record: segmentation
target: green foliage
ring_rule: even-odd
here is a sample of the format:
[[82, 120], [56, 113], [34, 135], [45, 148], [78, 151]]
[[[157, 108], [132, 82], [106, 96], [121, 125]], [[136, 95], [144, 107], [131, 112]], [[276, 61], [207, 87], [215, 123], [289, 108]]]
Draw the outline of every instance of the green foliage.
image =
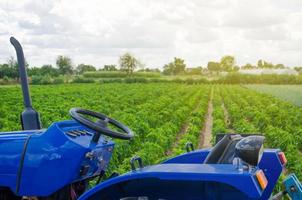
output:
[[6, 77], [4, 76], [14, 79], [19, 78], [19, 74], [17, 61], [12, 57], [10, 57], [7, 62], [7, 64], [3, 64], [1, 65], [0, 63], [0, 79]]
[[83, 74], [85, 72], [92, 71], [96, 71], [96, 68], [94, 66], [90, 65], [83, 64], [79, 64], [76, 69], [79, 74]]
[[302, 108], [298, 107], [286, 102], [273, 98], [269, 95], [261, 94], [251, 90], [237, 86], [220, 86], [220, 94], [223, 98], [223, 100], [231, 117], [231, 123], [236, 133], [263, 133], [266, 138], [266, 146], [274, 148], [279, 148], [286, 153], [288, 161], [288, 169], [293, 171], [299, 175], [297, 176], [302, 176], [301, 159], [302, 135], [301, 137], [302, 112]]
[[277, 97], [281, 99], [286, 101], [291, 102], [297, 105], [302, 106], [302, 86], [300, 85], [259, 85], [254, 84], [252, 85], [248, 85], [244, 86], [247, 87], [259, 92], [269, 94], [275, 97]]
[[8, 76], [4, 76], [3, 79], [3, 81], [7, 82], [11, 81], [10, 80]]
[[89, 78], [85, 78], [78, 76], [76, 76], [72, 81], [72, 83], [93, 83], [96, 81], [93, 79]]
[[45, 85], [50, 84], [52, 84], [52, 78], [48, 75], [44, 76], [42, 76], [41, 83], [41, 84]]
[[60, 74], [65, 75], [72, 74], [73, 72], [73, 68], [71, 59], [69, 57], [60, 55], [60, 56], [57, 57], [56, 64], [59, 70]]
[[235, 58], [232, 56], [227, 55], [227, 56], [222, 57], [220, 61], [220, 67], [221, 71], [225, 71], [230, 72], [228, 71], [233, 71], [236, 63]]
[[125, 78], [124, 81], [126, 83], [146, 83], [149, 81], [145, 78], [141, 77], [136, 77], [138, 78]]
[[65, 80], [63, 76], [60, 76], [53, 79], [53, 84], [62, 84], [66, 81]]
[[202, 67], [196, 67], [194, 68], [187, 68], [185, 72], [186, 75], [201, 75], [203, 70]]
[[41, 75], [44, 76], [48, 75], [54, 77], [54, 76], [58, 76], [59, 74], [59, 72], [57, 68], [55, 68], [51, 65], [44, 65], [40, 68], [39, 72], [40, 70], [39, 74], [35, 74], [37, 75]]
[[118, 70], [116, 66], [117, 65], [104, 65], [103, 69], [101, 70], [106, 71], [117, 71]]
[[36, 85], [37, 85], [41, 84], [42, 76], [32, 76], [31, 80], [31, 84]]
[[211, 61], [209, 63], [208, 61], [207, 69], [210, 71], [216, 72], [220, 71], [220, 63]]
[[185, 64], [183, 59], [175, 57], [173, 62], [166, 64], [163, 68], [163, 74], [168, 75], [176, 75], [185, 73], [186, 64]]
[[33, 76], [31, 80], [31, 84], [36, 85], [45, 85], [52, 84], [53, 82], [52, 78], [48, 75], [44, 76], [39, 76], [40, 75], [36, 76]]
[[[87, 72], [83, 74], [84, 77], [89, 78], [126, 78], [128, 74], [122, 71], [98, 71], [96, 72]], [[152, 78], [157, 78], [161, 77], [161, 74], [156, 72], [133, 72], [132, 75], [132, 77]]]
[[120, 56], [119, 60], [120, 68], [121, 70], [126, 72], [127, 76], [132, 76], [133, 73], [135, 69], [142, 65], [142, 63], [132, 55], [129, 53], [125, 53], [124, 55]]
[[231, 84], [302, 84], [302, 78], [301, 76], [289, 75], [266, 74], [259, 75], [243, 74], [232, 72], [234, 73], [230, 73], [223, 77], [221, 77], [217, 80], [213, 80], [212, 82], [214, 83]]
[[277, 64], [275, 65], [270, 62], [265, 61], [260, 59], [261, 60], [258, 60], [257, 64], [257, 68], [264, 69], [282, 69], [287, 68], [282, 64]]
[[[33, 104], [41, 113], [43, 124], [45, 128], [54, 121], [70, 119], [67, 111], [72, 107], [81, 107], [102, 112], [128, 125], [136, 134], [135, 138], [130, 141], [116, 141], [116, 145], [109, 169], [109, 173], [113, 171], [124, 172], [130, 169], [129, 160], [135, 155], [141, 156], [145, 164], [154, 164], [168, 157], [185, 152], [184, 146], [188, 142], [192, 142], [196, 148], [200, 141], [200, 135], [204, 122], [212, 89], [213, 87], [213, 135], [223, 132], [228, 133], [230, 127], [237, 133], [257, 133], [262, 132], [266, 138], [266, 147], [280, 148], [285, 152], [288, 160], [288, 169], [302, 176], [302, 160], [300, 151], [302, 146], [302, 108], [298, 107], [286, 102], [273, 98], [269, 95], [259, 93], [239, 86], [178, 84], [165, 82], [166, 83], [132, 84], [115, 83], [107, 84], [80, 84], [31, 86]], [[19, 114], [23, 109], [20, 87], [11, 87], [0, 87], [1, 98], [0, 111], [0, 131], [20, 130]], [[49, 78], [42, 81], [43, 77], [35, 76], [32, 81], [37, 80], [38, 84], [48, 84]], [[224, 105], [229, 114], [229, 125], [225, 120], [225, 114], [222, 105]], [[181, 132], [184, 126], [186, 131]], [[7, 112], [11, 109], [15, 112]]]
[[[102, 112], [128, 125], [136, 134], [135, 138], [131, 141], [126, 141], [116, 140], [116, 147], [111, 162], [109, 171], [116, 171], [125, 172], [130, 168], [129, 161], [132, 156], [137, 155], [142, 156], [145, 164], [149, 164], [154, 163], [165, 156], [167, 149], [171, 148], [175, 140], [176, 135], [189, 116], [194, 116], [192, 123], [199, 125], [194, 128], [190, 129], [198, 143], [199, 128], [202, 124], [204, 111], [204, 104], [200, 104], [200, 115], [192, 111], [200, 99], [206, 103], [209, 91], [209, 87], [200, 85], [196, 86], [181, 84], [170, 83], [142, 84], [127, 84], [113, 83], [111, 84], [80, 84], [35, 86], [31, 88], [33, 103], [36, 109], [41, 112], [42, 122], [45, 128], [54, 121], [70, 119], [68, 112], [69, 108], [80, 106], [85, 108]], [[0, 93], [6, 95], [2, 97], [0, 107], [0, 130], [3, 131], [20, 129], [19, 113], [23, 110], [21, 92], [19, 87], [0, 87]], [[10, 113], [6, 112], [7, 108], [15, 111]]]
[[249, 63], [246, 64], [242, 66], [241, 65], [241, 69], [246, 69], [244, 70], [251, 69], [256, 69], [257, 67], [252, 65]]

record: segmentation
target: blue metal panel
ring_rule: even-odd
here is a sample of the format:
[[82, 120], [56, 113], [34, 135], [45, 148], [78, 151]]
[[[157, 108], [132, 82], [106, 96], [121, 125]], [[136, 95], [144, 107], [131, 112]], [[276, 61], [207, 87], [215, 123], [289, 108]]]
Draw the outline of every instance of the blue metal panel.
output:
[[[75, 138], [67, 136], [66, 131], [76, 129], [88, 130], [86, 128], [74, 121], [66, 121], [64, 122], [55, 123], [49, 127], [49, 129], [42, 134], [36, 134], [31, 136], [27, 148], [23, 164], [19, 187], [17, 191], [18, 195], [35, 196], [45, 196], [49, 195], [68, 184], [80, 180], [84, 179], [97, 174], [102, 170], [105, 170], [111, 157], [111, 154], [113, 150], [114, 143], [106, 140], [102, 136], [98, 144], [92, 143], [91, 141], [92, 135], [88, 135], [76, 137]], [[88, 166], [89, 169], [86, 175], [80, 175], [81, 169], [84, 166]], [[85, 156], [89, 151], [91, 155], [94, 155], [92, 159]]]
[[263, 193], [261, 200], [265, 200], [269, 199], [270, 195], [271, 195], [274, 188], [283, 169], [283, 166], [279, 159], [278, 154], [281, 151], [278, 149], [266, 149], [258, 166], [261, 170], [262, 169], [268, 181], [268, 184], [266, 188]]
[[[261, 199], [267, 199], [269, 198], [282, 171], [283, 167], [279, 159], [278, 154], [281, 151], [277, 149], [266, 149], [258, 166], [261, 170], [262, 169], [265, 175], [268, 180], [268, 184], [265, 190], [264, 191]], [[211, 149], [201, 149], [203, 150], [198, 150], [177, 156], [166, 161], [162, 164], [169, 163], [202, 163], [208, 154], [210, 150]]]
[[295, 174], [291, 174], [285, 179], [283, 183], [285, 187], [286, 191], [291, 198], [293, 200], [302, 200], [302, 185], [299, 181]]
[[[98, 145], [90, 141], [94, 132], [74, 121], [65, 121], [52, 124], [47, 130], [39, 131], [26, 131], [0, 134], [0, 186], [6, 186], [16, 193], [21, 196], [48, 196], [66, 185], [98, 174], [107, 167], [113, 151], [114, 143], [101, 136]], [[204, 149], [187, 153], [170, 159], [159, 165], [149, 166], [103, 182], [84, 194], [80, 199], [95, 200], [106, 195], [113, 198], [128, 195], [146, 195], [157, 198], [178, 199], [215, 199], [219, 198], [230, 199], [268, 199], [283, 168], [278, 156], [279, 150], [266, 149], [257, 168], [248, 172], [237, 169], [237, 166], [230, 164], [225, 165], [219, 164], [214, 165], [202, 164], [211, 149]], [[255, 177], [255, 170], [262, 169], [268, 180], [268, 186], [262, 191]], [[92, 134], [72, 137], [67, 133], [74, 130], [87, 130]], [[89, 166], [85, 174], [81, 174], [82, 166]]]
[[13, 191], [15, 191], [16, 187], [17, 177], [19, 169], [19, 168], [22, 158], [23, 151], [27, 140], [31, 134], [32, 134], [38, 131], [24, 131], [20, 132], [4, 132], [0, 134], [0, 186], [4, 186], [9, 188]]
[[[85, 200], [118, 199], [124, 195], [141, 196], [150, 196], [154, 198], [173, 199], [258, 199], [268, 199], [283, 168], [278, 156], [279, 150], [268, 149], [264, 152], [258, 168], [256, 168], [250, 172], [245, 172], [237, 169], [235, 165], [229, 164], [225, 165], [217, 164], [215, 165], [201, 164], [208, 153], [210, 149], [205, 149], [187, 153], [168, 160], [159, 165], [146, 167], [112, 179], [105, 181], [81, 196], [80, 200]], [[268, 180], [267, 188], [263, 191], [260, 187], [254, 173], [259, 168], [263, 170]]]
[[[200, 194], [199, 198], [206, 197], [203, 195], [209, 195], [206, 189], [216, 189], [231, 191], [230, 193], [225, 193], [222, 195], [231, 195], [235, 199], [259, 199], [262, 194], [262, 192], [258, 185], [253, 173], [239, 171], [234, 165], [219, 165], [197, 164], [162, 164], [148, 167], [111, 179], [100, 184], [83, 195], [80, 200], [88, 200], [100, 199], [99, 197], [103, 195], [119, 195], [124, 196], [119, 191], [111, 192], [111, 186], [117, 185], [121, 187], [125, 184], [126, 186], [134, 182], [140, 183], [138, 184], [132, 184], [134, 188], [128, 188], [134, 196], [133, 191], [137, 191], [136, 195], [142, 195], [142, 190], [138, 188], [142, 185], [149, 185], [148, 182], [156, 180], [161, 180], [152, 186], [153, 190], [161, 190], [161, 193], [157, 198], [165, 198], [169, 191], [162, 191], [161, 189], [162, 185], [160, 184], [167, 182], [171, 184], [179, 184], [184, 183], [191, 186], [191, 190], [179, 191], [181, 190], [174, 191], [174, 197], [171, 199], [181, 199], [185, 192], [187, 199], [194, 199], [193, 194]], [[194, 185], [201, 186], [199, 187], [194, 187]], [[152, 195], [151, 191], [148, 195]], [[213, 194], [214, 190], [211, 191]]]
[[[109, 161], [111, 157], [114, 145], [113, 141], [107, 141], [106, 137], [101, 137], [98, 144], [91, 142], [93, 132], [78, 123], [74, 121], [65, 121], [52, 124], [47, 130], [39, 131], [24, 131], [0, 134], [0, 186], [9, 187], [12, 191], [20, 196], [47, 196], [60, 189], [66, 185], [98, 174], [107, 168]], [[71, 130], [86, 130], [91, 134], [85, 134], [74, 137], [70, 137], [66, 133]], [[87, 167], [84, 174], [83, 173], [82, 167]], [[90, 156], [85, 156], [88, 151]]]
[[199, 164], [203, 163], [209, 152], [210, 152], [211, 148], [206, 148], [208, 149], [203, 149], [189, 152], [169, 159], [163, 162], [162, 164], [179, 163], [183, 163], [183, 164], [187, 163], [194, 164], [194, 163], [196, 164], [200, 163]]

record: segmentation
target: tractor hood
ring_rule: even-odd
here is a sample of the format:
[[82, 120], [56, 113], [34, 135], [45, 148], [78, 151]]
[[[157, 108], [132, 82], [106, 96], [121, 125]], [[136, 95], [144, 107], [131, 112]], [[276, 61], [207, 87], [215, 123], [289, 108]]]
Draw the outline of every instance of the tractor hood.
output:
[[34, 134], [40, 134], [41, 130], [39, 131], [31, 131], [9, 132], [5, 132], [0, 134], [0, 185], [2, 186], [9, 187], [13, 191], [15, 191], [17, 186], [17, 181], [19, 177], [20, 165], [24, 156], [25, 150], [30, 137]]

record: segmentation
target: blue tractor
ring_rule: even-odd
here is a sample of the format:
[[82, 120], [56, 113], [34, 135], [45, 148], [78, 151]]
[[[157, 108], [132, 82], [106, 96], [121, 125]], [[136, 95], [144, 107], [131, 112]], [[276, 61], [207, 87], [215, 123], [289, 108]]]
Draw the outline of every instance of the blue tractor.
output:
[[46, 129], [42, 129], [38, 113], [32, 108], [27, 79], [23, 51], [21, 45], [15, 38], [11, 38], [11, 43], [15, 48], [17, 55], [24, 100], [25, 110], [21, 115], [22, 131], [14, 132], [0, 132], [0, 200], [19, 200], [23, 199], [34, 200], [158, 200], [196, 200], [201, 199], [252, 200], [281, 199], [286, 195], [292, 199], [297, 200], [302, 200], [302, 187], [294, 173], [284, 180], [285, 190], [273, 196], [273, 190], [286, 163], [285, 153], [278, 149], [263, 149], [264, 136], [252, 135], [247, 136], [236, 134], [226, 135], [217, 139], [216, 145], [212, 148], [195, 150], [192, 146], [188, 145], [188, 152], [165, 161], [159, 164], [150, 166], [143, 166], [143, 161], [138, 157], [134, 157], [131, 162], [132, 171], [122, 175], [114, 174], [88, 190], [89, 180], [103, 176], [109, 164], [115, 144], [110, 138], [128, 140], [132, 138], [134, 134], [128, 127], [117, 121], [97, 112], [79, 108], [71, 108], [70, 113], [72, 120], [55, 122]]

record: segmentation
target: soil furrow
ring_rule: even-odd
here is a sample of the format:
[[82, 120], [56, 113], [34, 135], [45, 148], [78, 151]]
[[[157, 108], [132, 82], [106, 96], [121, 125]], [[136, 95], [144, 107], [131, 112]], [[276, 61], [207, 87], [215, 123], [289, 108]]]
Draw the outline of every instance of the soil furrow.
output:
[[210, 100], [209, 100], [207, 113], [205, 122], [202, 130], [201, 133], [199, 144], [199, 148], [202, 148], [211, 147], [212, 130], [213, 124], [213, 115], [212, 117], [213, 109], [213, 102], [212, 104], [213, 96], [213, 90], [212, 88], [211, 95]]

